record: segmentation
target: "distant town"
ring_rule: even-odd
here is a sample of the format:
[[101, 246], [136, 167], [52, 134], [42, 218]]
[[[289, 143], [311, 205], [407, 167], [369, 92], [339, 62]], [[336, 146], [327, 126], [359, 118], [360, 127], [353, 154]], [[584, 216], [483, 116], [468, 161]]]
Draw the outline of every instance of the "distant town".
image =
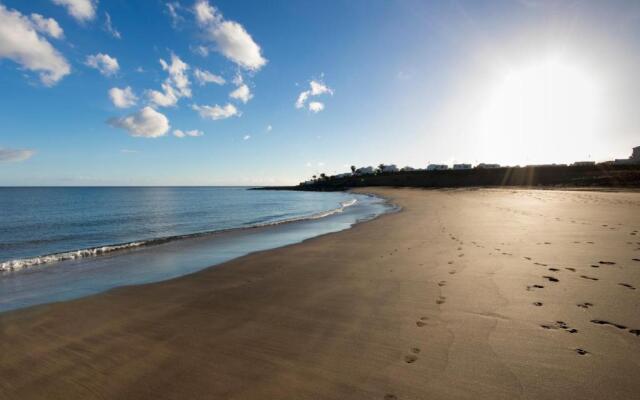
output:
[[[410, 166], [406, 166], [401, 168], [394, 164], [380, 164], [376, 167], [371, 166], [363, 167], [350, 166], [352, 171], [334, 175], [327, 175], [323, 173], [318, 175], [314, 175], [308, 180], [300, 184], [303, 185], [312, 185], [326, 180], [392, 173], [403, 172], [426, 171], [468, 170], [498, 169], [501, 168], [521, 168], [521, 166], [501, 166], [500, 164], [488, 163], [480, 163], [474, 166], [468, 163], [458, 163], [451, 166], [446, 164], [430, 164], [423, 168], [415, 168]], [[569, 167], [622, 166], [635, 165], [640, 166], [640, 146], [632, 148], [632, 153], [629, 158], [619, 159], [596, 163], [595, 161], [577, 161], [570, 164], [541, 164], [525, 165], [524, 168], [563, 167]]]

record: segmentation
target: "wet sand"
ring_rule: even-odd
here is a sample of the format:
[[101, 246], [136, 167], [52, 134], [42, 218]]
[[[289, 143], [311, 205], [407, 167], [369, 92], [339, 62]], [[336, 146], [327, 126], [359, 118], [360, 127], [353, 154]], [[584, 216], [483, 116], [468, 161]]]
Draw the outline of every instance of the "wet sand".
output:
[[517, 399], [597, 399], [634, 398], [640, 391], [640, 193], [571, 191], [366, 189], [392, 199], [403, 211], [299, 244], [254, 254], [181, 278], [155, 284], [122, 288], [88, 298], [0, 314], [0, 399]]

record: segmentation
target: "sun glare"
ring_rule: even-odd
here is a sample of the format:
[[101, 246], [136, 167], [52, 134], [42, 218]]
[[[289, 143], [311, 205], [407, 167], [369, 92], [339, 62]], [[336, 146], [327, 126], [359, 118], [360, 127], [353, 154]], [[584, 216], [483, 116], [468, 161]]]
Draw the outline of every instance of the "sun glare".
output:
[[548, 59], [509, 71], [501, 77], [497, 81], [489, 91], [478, 118], [478, 132], [481, 136], [480, 144], [486, 157], [498, 157], [504, 162], [519, 164], [527, 164], [557, 162], [579, 159], [586, 159], [594, 149], [602, 118], [602, 107], [599, 103], [600, 96], [597, 81], [578, 66], [557, 58]]

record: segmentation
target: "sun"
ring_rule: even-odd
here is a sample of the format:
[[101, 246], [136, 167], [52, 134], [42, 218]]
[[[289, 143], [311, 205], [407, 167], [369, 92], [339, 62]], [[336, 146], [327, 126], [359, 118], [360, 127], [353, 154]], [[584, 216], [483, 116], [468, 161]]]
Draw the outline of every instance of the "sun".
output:
[[546, 58], [515, 69], [511, 69], [497, 78], [495, 83], [491, 85], [479, 110], [476, 129], [480, 139], [478, 143], [485, 157], [496, 157], [506, 163], [519, 164], [528, 164], [562, 162], [587, 158], [595, 148], [603, 117], [599, 84], [593, 75], [576, 63], [557, 57]]

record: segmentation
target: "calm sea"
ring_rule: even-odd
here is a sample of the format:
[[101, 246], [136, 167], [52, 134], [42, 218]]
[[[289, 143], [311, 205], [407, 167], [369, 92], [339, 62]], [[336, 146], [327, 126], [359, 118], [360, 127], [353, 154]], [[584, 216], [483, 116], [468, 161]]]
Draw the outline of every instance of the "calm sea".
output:
[[286, 191], [261, 191], [235, 187], [129, 187], [93, 188], [0, 188], [0, 311], [37, 304], [80, 297], [124, 285], [152, 282], [183, 275], [248, 253], [298, 242], [318, 235], [348, 228], [358, 221], [370, 219], [391, 209], [390, 205], [375, 197], [342, 192], [325, 193]]

